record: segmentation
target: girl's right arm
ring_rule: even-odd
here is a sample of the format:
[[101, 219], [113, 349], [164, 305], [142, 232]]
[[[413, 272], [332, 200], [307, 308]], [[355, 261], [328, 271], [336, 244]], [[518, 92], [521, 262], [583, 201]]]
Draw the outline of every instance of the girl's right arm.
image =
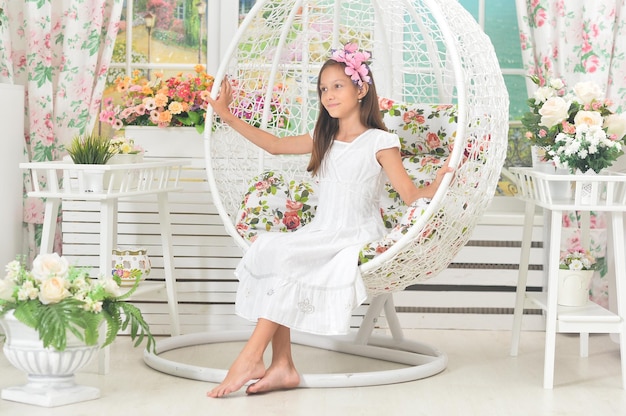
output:
[[251, 142], [265, 150], [271, 154], [305, 154], [312, 152], [312, 137], [308, 134], [300, 135], [281, 138], [261, 129], [251, 125], [235, 116], [229, 109], [229, 105], [232, 100], [232, 91], [230, 83], [226, 78], [221, 85], [219, 95], [215, 100], [209, 97], [208, 102], [212, 106], [214, 111], [220, 118], [224, 122]]

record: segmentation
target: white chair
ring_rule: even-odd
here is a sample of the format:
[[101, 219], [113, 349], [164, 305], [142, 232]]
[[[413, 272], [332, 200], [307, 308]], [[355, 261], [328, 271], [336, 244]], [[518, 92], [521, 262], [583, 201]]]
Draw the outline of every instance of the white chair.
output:
[[[429, 157], [444, 158], [452, 146], [432, 147], [415, 146], [414, 142], [425, 143], [429, 131], [454, 142], [449, 160], [456, 171], [454, 181], [449, 174], [430, 204], [423, 208], [423, 214], [407, 219], [403, 207], [387, 215], [392, 219], [388, 236], [363, 249], [360, 268], [371, 298], [370, 307], [358, 331], [348, 337], [320, 337], [295, 333], [293, 342], [406, 364], [398, 370], [343, 374], [303, 374], [301, 386], [314, 387], [357, 386], [395, 383], [427, 377], [446, 369], [446, 354], [428, 345], [405, 340], [393, 304], [392, 293], [435, 276], [446, 267], [468, 240], [475, 225], [492, 199], [506, 154], [508, 121], [508, 96], [492, 45], [473, 18], [456, 1], [434, 0], [309, 0], [263, 1], [259, 0], [241, 25], [216, 75], [219, 80], [227, 74], [238, 82], [241, 94], [257, 91], [264, 104], [250, 113], [250, 101], [236, 99], [233, 110], [261, 127], [282, 135], [312, 131], [318, 108], [316, 82], [320, 66], [330, 55], [330, 51], [352, 40], [373, 54], [372, 68], [379, 95], [390, 99], [407, 110], [422, 108], [431, 118], [426, 125], [438, 124], [442, 129], [425, 130], [385, 112], [385, 120], [404, 140], [404, 147], [429, 152]], [[251, 179], [265, 171], [279, 172], [286, 180], [303, 181], [311, 180], [305, 170], [308, 156], [271, 156], [248, 142], [220, 121], [208, 116], [205, 137], [208, 178], [215, 204], [228, 232], [244, 251], [250, 242], [237, 232], [238, 211]], [[152, 368], [183, 377], [220, 383], [227, 371], [174, 363], [147, 352], [144, 359]], [[188, 334], [159, 342], [158, 352], [205, 343], [246, 340], [250, 332]], [[377, 318], [384, 312], [392, 337], [374, 336], [373, 331]], [[451, 110], [442, 121], [436, 104]]]

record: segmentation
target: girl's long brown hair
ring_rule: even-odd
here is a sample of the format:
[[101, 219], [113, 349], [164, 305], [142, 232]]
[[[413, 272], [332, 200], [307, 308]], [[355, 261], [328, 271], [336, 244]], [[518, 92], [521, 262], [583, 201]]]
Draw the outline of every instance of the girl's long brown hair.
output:
[[[345, 69], [346, 64], [330, 59], [325, 62], [321, 68], [318, 76], [317, 85], [319, 104], [319, 115], [315, 125], [313, 134], [314, 138], [311, 156], [307, 169], [313, 175], [318, 173], [325, 155], [332, 145], [335, 136], [338, 130], [339, 124], [337, 119], [330, 116], [328, 112], [322, 104], [321, 96], [320, 83], [321, 75], [326, 68], [334, 65], [338, 65]], [[381, 129], [387, 131], [382, 118], [378, 103], [378, 97], [376, 91], [373, 75], [370, 69], [369, 73], [371, 80], [368, 92], [362, 99], [360, 105], [360, 119], [362, 124], [369, 128]]]

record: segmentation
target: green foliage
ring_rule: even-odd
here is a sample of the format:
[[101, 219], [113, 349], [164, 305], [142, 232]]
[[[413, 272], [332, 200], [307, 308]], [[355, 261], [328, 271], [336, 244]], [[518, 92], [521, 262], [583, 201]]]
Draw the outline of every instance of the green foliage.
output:
[[75, 164], [106, 164], [108, 161], [114, 154], [110, 147], [110, 139], [94, 135], [84, 135], [82, 136], [76, 136], [67, 148], [69, 154]]
[[[125, 301], [136, 291], [142, 277], [141, 273], [137, 275], [133, 286], [125, 294], [110, 290], [115, 286], [111, 278], [99, 279], [90, 279], [86, 272], [71, 266], [63, 277], [56, 277], [61, 285], [66, 285], [67, 293], [63, 299], [46, 303], [41, 299], [45, 279], [41, 281], [21, 266], [17, 267], [15, 261], [7, 266], [7, 276], [0, 280], [0, 288], [13, 288], [0, 296], [0, 318], [7, 312], [12, 311], [15, 319], [36, 330], [43, 345], [61, 351], [65, 350], [68, 340], [69, 333], [86, 344], [92, 346], [100, 343], [103, 330], [105, 335], [102, 347], [109, 345], [115, 340], [118, 333], [128, 328], [135, 347], [146, 341], [148, 350], [154, 351], [156, 346], [148, 324], [137, 307]], [[111, 277], [119, 283], [119, 278]]]

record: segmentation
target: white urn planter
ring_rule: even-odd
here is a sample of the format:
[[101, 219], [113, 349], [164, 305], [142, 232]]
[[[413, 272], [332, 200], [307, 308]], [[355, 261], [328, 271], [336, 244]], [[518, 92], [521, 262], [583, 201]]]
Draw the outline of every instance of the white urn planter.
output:
[[6, 340], [3, 349], [6, 358], [12, 365], [28, 374], [26, 385], [3, 388], [0, 397], [7, 400], [46, 407], [53, 407], [100, 398], [100, 389], [93, 387], [75, 384], [75, 373], [89, 363], [96, 356], [99, 346], [87, 346], [68, 332], [67, 348], [63, 351], [59, 351], [53, 348], [44, 348], [37, 331], [27, 326], [16, 319], [11, 311], [0, 319], [0, 324], [6, 336]]

